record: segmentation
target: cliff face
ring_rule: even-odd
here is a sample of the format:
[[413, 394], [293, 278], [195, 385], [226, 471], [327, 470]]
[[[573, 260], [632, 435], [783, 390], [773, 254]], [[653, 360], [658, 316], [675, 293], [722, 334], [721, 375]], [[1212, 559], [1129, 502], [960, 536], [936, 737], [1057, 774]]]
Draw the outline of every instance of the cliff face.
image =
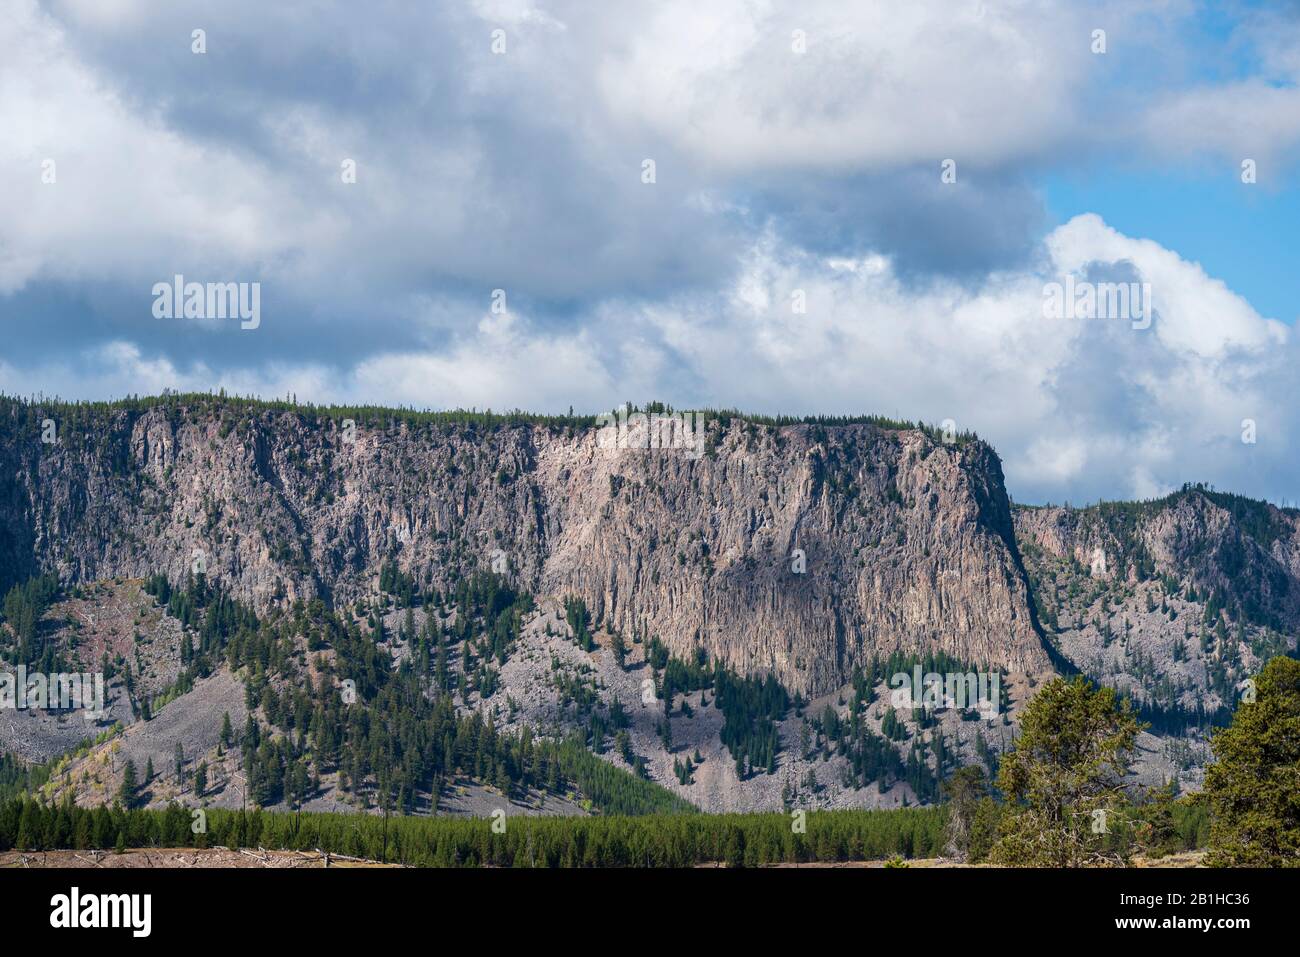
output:
[[[199, 561], [211, 578], [259, 605], [300, 598], [352, 599], [373, 589], [380, 564], [391, 557], [420, 584], [445, 588], [470, 571], [504, 567], [520, 586], [543, 596], [582, 595], [597, 620], [618, 629], [658, 636], [681, 655], [699, 647], [743, 672], [771, 670], [792, 690], [821, 694], [845, 683], [855, 664], [892, 651], [945, 652], [968, 662], [1037, 673], [1050, 668], [1035, 625], [997, 455], [980, 442], [945, 445], [920, 432], [865, 425], [771, 427], [717, 419], [706, 424], [708, 451], [601, 448], [596, 429], [520, 422], [495, 427], [371, 414], [350, 433], [336, 417], [214, 400], [87, 408], [0, 403], [0, 575], [15, 578], [45, 569], [72, 583], [163, 572], [179, 580]], [[54, 420], [58, 442], [42, 442], [41, 425]]]
[[1095, 578], [1132, 583], [1162, 577], [1207, 598], [1216, 594], [1232, 619], [1289, 631], [1300, 623], [1300, 512], [1232, 495], [1192, 487], [1156, 502], [1111, 504], [1083, 509], [1049, 507], [1017, 509], [1015, 521], [1018, 535], [1054, 557], [1073, 560]]
[[1240, 682], [1271, 656], [1292, 651], [1300, 624], [1300, 513], [1240, 497], [1193, 487], [1154, 502], [1107, 504], [1090, 508], [1017, 508], [1015, 524], [1043, 622], [1050, 638], [1072, 662], [1097, 679], [1128, 691], [1145, 703], [1184, 710], [1212, 711], [1233, 704]]

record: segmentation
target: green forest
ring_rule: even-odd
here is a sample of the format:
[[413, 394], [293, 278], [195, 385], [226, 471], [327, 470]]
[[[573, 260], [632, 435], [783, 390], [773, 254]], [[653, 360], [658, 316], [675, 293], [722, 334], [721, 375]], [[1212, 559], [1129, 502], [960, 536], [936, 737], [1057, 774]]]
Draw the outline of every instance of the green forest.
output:
[[852, 861], [933, 856], [944, 842], [946, 813], [940, 808], [808, 813], [801, 829], [786, 814], [602, 816], [590, 817], [509, 817], [494, 827], [494, 819], [444, 818], [207, 810], [205, 833], [195, 834], [192, 813], [176, 804], [166, 810], [85, 809], [69, 805], [47, 808], [34, 801], [19, 799], [0, 804], [0, 850], [66, 847], [109, 850], [136, 847], [263, 847], [269, 849], [316, 850], [411, 866], [574, 867], [684, 867], [714, 862], [745, 866], [822, 861]]

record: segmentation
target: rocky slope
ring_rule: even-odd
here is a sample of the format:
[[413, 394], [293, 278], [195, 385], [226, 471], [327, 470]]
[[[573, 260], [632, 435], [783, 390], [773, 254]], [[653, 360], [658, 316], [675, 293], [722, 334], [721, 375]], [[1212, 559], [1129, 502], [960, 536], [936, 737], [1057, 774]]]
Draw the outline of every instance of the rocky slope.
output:
[[[674, 696], [667, 720], [662, 696], [655, 689], [655, 672], [647, 660], [644, 645], [632, 645], [621, 668], [610, 651], [610, 635], [597, 634], [596, 647], [590, 654], [577, 647], [560, 608], [543, 607], [525, 629], [519, 646], [502, 669], [501, 688], [480, 703], [493, 711], [499, 727], [510, 729], [527, 726], [560, 736], [583, 724], [568, 689], [580, 684], [607, 705], [616, 700], [627, 710], [630, 751], [644, 761], [649, 777], [702, 809], [713, 813], [764, 811], [786, 806], [806, 809], [843, 808], [890, 808], [923, 803], [905, 780], [876, 781], [860, 788], [845, 780], [849, 764], [844, 748], [823, 747], [822, 735], [808, 732], [809, 722], [820, 718], [828, 707], [847, 723], [853, 691], [847, 688], [807, 701], [802, 708], [791, 708], [777, 725], [782, 746], [773, 772], [739, 776], [734, 757], [721, 740], [723, 717], [708, 701], [716, 696], [697, 691]], [[980, 737], [990, 754], [1001, 753], [1014, 738], [1014, 717], [1032, 692], [1030, 678], [1007, 683], [1007, 710], [984, 720], [957, 709], [939, 709], [929, 727], [921, 728], [909, 711], [898, 714], [901, 728], [893, 745], [903, 762], [915, 747], [933, 767], [932, 745], [940, 735], [956, 763], [976, 763], [983, 759], [976, 742]], [[881, 727], [891, 697], [886, 681], [876, 684], [876, 699], [861, 712], [862, 725], [885, 740]], [[674, 775], [674, 763], [690, 759], [694, 765], [688, 781]], [[602, 757], [621, 767], [632, 768], [613, 746]], [[670, 723], [670, 739], [666, 747], [660, 728], [664, 719]]]
[[1162, 499], [1143, 503], [1109, 503], [1090, 508], [1018, 508], [1015, 513], [1016, 528], [1042, 622], [1051, 640], [1069, 660], [1091, 676], [1131, 693], [1137, 701], [1168, 711], [1210, 714], [1233, 705], [1246, 679], [1267, 658], [1294, 650], [1300, 623], [1300, 513], [1194, 486]]
[[[40, 627], [87, 668], [105, 659], [134, 676], [134, 697], [111, 680], [109, 717], [126, 728], [59, 769], [49, 788], [71, 787], [92, 804], [116, 788], [119, 750], [162, 769], [176, 742], [213, 772], [207, 801], [235, 801], [224, 785], [238, 767], [238, 747], [218, 756], [214, 743], [223, 713], [244, 720], [242, 678], [219, 669], [176, 698], [184, 631], [141, 588], [139, 578], [160, 571], [178, 583], [196, 568], [261, 610], [319, 597], [341, 609], [359, 599], [388, 611], [384, 646], [397, 663], [409, 656], [391, 569], [410, 576], [416, 591], [453, 586], [474, 570], [498, 570], [539, 600], [492, 691], [462, 690], [460, 708], [491, 713], [501, 728], [530, 727], [558, 738], [585, 727], [591, 712], [574, 709], [574, 688], [585, 687], [606, 711], [617, 701], [631, 714], [627, 741], [650, 778], [707, 810], [896, 805], [921, 799], [901, 776], [863, 787], [850, 780], [851, 750], [822, 741], [825, 709], [849, 723], [855, 667], [892, 654], [935, 656], [1006, 672], [1007, 711], [990, 721], [949, 709], [924, 720], [903, 712], [893, 733], [885, 729], [887, 689], [882, 680], [860, 715], [862, 728], [892, 743], [900, 760], [988, 762], [1010, 742], [1017, 712], [1056, 663], [1124, 690], [1143, 706], [1157, 733], [1143, 735], [1138, 763], [1143, 780], [1196, 786], [1206, 758], [1205, 725], [1231, 707], [1259, 662], [1294, 649], [1300, 618], [1300, 513], [1193, 487], [1159, 501], [1077, 509], [1010, 507], [996, 455], [983, 443], [880, 422], [775, 425], [714, 415], [699, 449], [608, 449], [592, 420], [316, 410], [191, 396], [100, 406], [38, 406], [0, 399], [0, 590], [37, 572], [57, 572], [66, 593]], [[780, 748], [772, 773], [741, 774], [720, 738], [721, 716], [697, 690], [672, 701], [669, 745], [662, 740], [663, 701], [643, 695], [661, 677], [644, 660], [651, 636], [686, 661], [700, 652], [742, 674], [772, 674], [805, 701], [778, 721]], [[42, 712], [0, 722], [0, 748], [37, 761], [74, 747], [88, 729]], [[591, 610], [596, 647], [583, 651], [565, 620], [563, 600], [572, 594]], [[495, 798], [473, 782], [440, 796], [443, 810], [486, 808]], [[325, 772], [310, 807], [354, 806]], [[189, 800], [185, 784], [160, 771], [152, 798]], [[161, 717], [140, 721], [144, 699], [167, 703]], [[615, 634], [625, 641], [629, 662], [620, 668], [611, 650]], [[453, 672], [466, 646], [450, 636]], [[675, 768], [689, 757], [694, 768], [684, 781]], [[376, 596], [385, 565], [390, 596]], [[630, 767], [613, 747], [604, 759]]]
[[865, 424], [770, 426], [719, 416], [707, 420], [704, 455], [685, 449], [602, 448], [599, 430], [580, 421], [418, 415], [370, 410], [344, 414], [203, 397], [169, 398], [102, 406], [42, 406], [0, 399], [0, 577], [16, 581], [38, 570], [56, 571], [66, 584], [163, 573], [179, 581], [194, 567], [259, 607], [297, 598], [347, 601], [373, 591], [380, 564], [391, 557], [422, 586], [446, 587], [472, 569], [503, 567], [520, 586], [541, 596], [581, 595], [600, 624], [630, 634], [656, 635], [682, 657], [698, 649], [744, 673], [771, 671], [789, 690], [817, 696], [843, 687], [857, 664], [893, 652], [944, 652], [959, 660], [1020, 673], [1051, 670], [1035, 621], [997, 456], [978, 440], [946, 443], [924, 431]]

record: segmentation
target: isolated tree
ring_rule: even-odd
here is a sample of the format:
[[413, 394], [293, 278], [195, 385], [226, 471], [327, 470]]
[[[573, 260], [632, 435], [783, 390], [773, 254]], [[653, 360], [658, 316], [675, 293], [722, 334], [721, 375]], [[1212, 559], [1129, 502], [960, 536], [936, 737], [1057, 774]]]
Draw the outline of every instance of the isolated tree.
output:
[[220, 733], [220, 742], [223, 747], [227, 748], [230, 746], [233, 735], [233, 731], [228, 711], [223, 713], [222, 727]]
[[1012, 751], [1003, 756], [997, 780], [1010, 805], [1000, 824], [1000, 838], [991, 851], [993, 861], [1008, 865], [1070, 867], [1116, 859], [1105, 850], [1111, 817], [1125, 805], [1124, 780], [1140, 727], [1127, 702], [1120, 702], [1112, 688], [1096, 688], [1082, 675], [1071, 680], [1056, 678], [1044, 685], [1027, 706], [1021, 718], [1021, 733]]
[[946, 853], [966, 860], [970, 853], [971, 836], [980, 802], [988, 796], [988, 780], [982, 767], [973, 765], [960, 768], [943, 783], [941, 790], [947, 801], [949, 813]]
[[122, 782], [119, 791], [119, 799], [123, 808], [130, 809], [134, 807], [137, 798], [138, 784], [136, 769], [132, 760], [128, 758], [125, 763]]
[[1212, 813], [1208, 862], [1211, 866], [1300, 866], [1300, 661], [1281, 657], [1271, 660], [1254, 680], [1255, 701], [1239, 704], [1230, 727], [1218, 730], [1211, 743], [1217, 761], [1207, 769], [1205, 787]]
[[201, 762], [195, 771], [194, 776], [194, 786], [196, 795], [201, 796], [206, 789], [207, 783], [207, 767], [206, 762]]

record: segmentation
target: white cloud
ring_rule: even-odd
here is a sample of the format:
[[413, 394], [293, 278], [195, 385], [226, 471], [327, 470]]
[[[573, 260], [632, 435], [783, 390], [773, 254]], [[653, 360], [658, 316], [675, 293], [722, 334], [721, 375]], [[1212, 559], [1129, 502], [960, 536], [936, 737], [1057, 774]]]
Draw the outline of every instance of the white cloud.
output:
[[1288, 335], [1288, 327], [1279, 322], [1262, 320], [1244, 298], [1231, 291], [1222, 281], [1207, 276], [1200, 264], [1186, 261], [1154, 241], [1129, 238], [1108, 227], [1098, 215], [1081, 214], [1054, 231], [1045, 241], [1053, 262], [1061, 272], [1081, 273], [1091, 262], [1114, 263], [1131, 262], [1150, 285], [1155, 310], [1175, 320], [1157, 324], [1154, 331], [1168, 348], [1208, 358], [1220, 357], [1235, 349], [1257, 352], [1283, 344]]
[[1176, 161], [1191, 154], [1207, 154], [1223, 164], [1223, 176], [1235, 180], [1241, 176], [1241, 162], [1249, 158], [1256, 162], [1256, 183], [1263, 187], [1282, 187], [1281, 177], [1293, 175], [1293, 152], [1300, 143], [1300, 87], [1293, 82], [1280, 86], [1257, 77], [1221, 86], [1207, 86], [1169, 93], [1153, 106], [1145, 118], [1143, 133], [1157, 154]]
[[98, 400], [134, 395], [156, 395], [167, 389], [184, 392], [207, 392], [225, 388], [228, 393], [273, 398], [296, 394], [303, 399], [340, 400], [348, 398], [332, 371], [316, 365], [275, 363], [219, 371], [201, 360], [181, 365], [161, 356], [148, 356], [136, 343], [113, 339], [106, 343], [49, 359], [20, 369], [0, 360], [0, 392], [18, 396], [40, 395], [68, 400]]
[[1189, 155], [1203, 155], [1220, 165], [1225, 177], [1238, 179], [1243, 159], [1256, 160], [1258, 186], [1263, 190], [1284, 187], [1295, 172], [1294, 152], [1300, 141], [1300, 21], [1294, 3], [1255, 6], [1235, 23], [1216, 54], [1235, 67], [1250, 62], [1251, 72], [1219, 83], [1198, 82], [1189, 87], [1170, 89], [1147, 105], [1140, 128], [1151, 152], [1169, 162], [1185, 162]]
[[[1190, 480], [1208, 479], [1222, 485], [1277, 496], [1290, 471], [1291, 450], [1285, 434], [1297, 419], [1289, 368], [1298, 356], [1291, 329], [1261, 316], [1219, 280], [1154, 242], [1124, 236], [1089, 214], [1063, 225], [1046, 237], [1046, 257], [1036, 269], [989, 277], [973, 289], [939, 281], [915, 289], [875, 261], [870, 269], [809, 257], [766, 237], [758, 243], [729, 296], [643, 311], [638, 320], [657, 329], [665, 350], [690, 367], [695, 401], [773, 412], [867, 411], [937, 422], [947, 418], [978, 431], [1001, 451], [1013, 491], [1032, 500], [1154, 494]], [[1043, 285], [1096, 266], [1126, 266], [1154, 287], [1158, 319], [1149, 330], [1133, 329], [1129, 321], [1043, 319]], [[1240, 443], [1243, 417], [1269, 418], [1256, 447]], [[804, 289], [809, 311], [801, 316], [790, 309], [790, 290]]]
[[[0, 24], [0, 205], [6, 212], [0, 223], [0, 294], [14, 291], [34, 279], [139, 281], [143, 299], [148, 283], [160, 277], [160, 264], [205, 263], [218, 278], [237, 278], [290, 249], [292, 238], [317, 226], [310, 210], [285, 199], [268, 174], [233, 151], [195, 143], [124, 101], [69, 51], [64, 31], [31, 0], [12, 0]], [[53, 161], [54, 183], [42, 183], [45, 161]], [[207, 68], [202, 58], [195, 56], [196, 72]]]
[[[938, 164], [943, 157], [983, 165], [1039, 154], [1067, 133], [1074, 121], [1070, 104], [1088, 78], [1090, 20], [1069, 3], [955, 3], [950, 0], [914, 0], [901, 4], [846, 3], [815, 0], [792, 7], [748, 0], [703, 4], [689, 0], [641, 6], [623, 42], [611, 42], [600, 64], [599, 88], [614, 116], [635, 117], [692, 154], [724, 167], [875, 168], [918, 162]], [[795, 30], [806, 38], [806, 53], [794, 52]], [[1109, 21], [1118, 24], [1128, 17], [1114, 7]]]
[[383, 354], [364, 360], [349, 379], [349, 392], [358, 397], [380, 395], [384, 401], [434, 407], [558, 409], [568, 405], [598, 407], [600, 398], [609, 393], [612, 384], [585, 336], [560, 337], [538, 334], [513, 315], [489, 315], [481, 320], [474, 334], [464, 337], [443, 353], [405, 354]]

